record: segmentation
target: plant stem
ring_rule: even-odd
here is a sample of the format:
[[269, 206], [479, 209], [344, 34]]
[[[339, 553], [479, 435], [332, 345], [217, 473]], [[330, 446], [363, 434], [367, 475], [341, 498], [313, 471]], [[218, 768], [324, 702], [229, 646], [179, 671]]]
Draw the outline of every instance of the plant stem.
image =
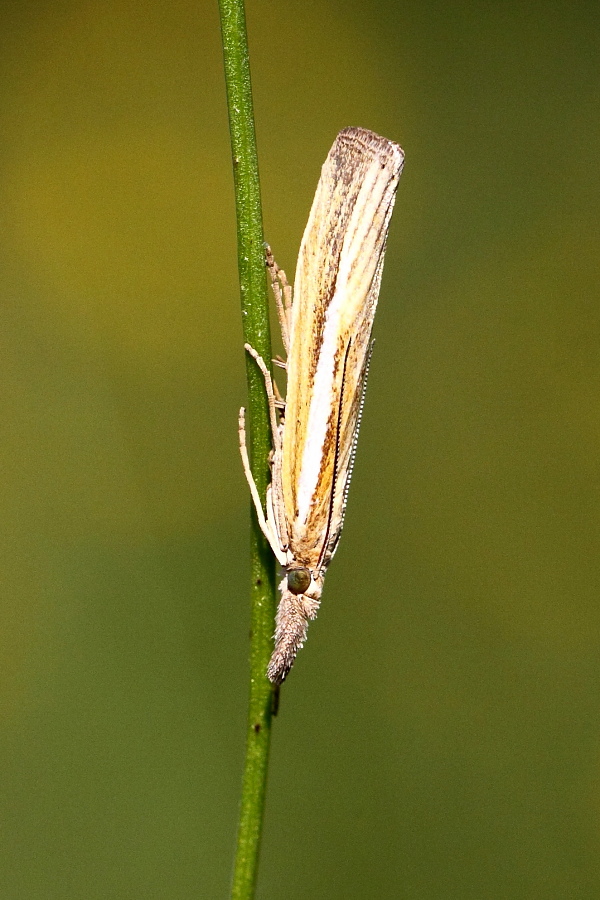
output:
[[[238, 258], [244, 340], [255, 348], [267, 363], [271, 360], [271, 351], [258, 167], [245, 16], [243, 0], [219, 0], [233, 165], [237, 222]], [[266, 787], [274, 690], [265, 673], [271, 651], [276, 603], [274, 558], [252, 512], [251, 543], [251, 625], [249, 713], [244, 773], [232, 894], [232, 900], [250, 900], [254, 898]], [[248, 443], [253, 474], [263, 502], [269, 478], [268, 457], [271, 446], [269, 418], [263, 379], [254, 361], [246, 354], [249, 402]]]

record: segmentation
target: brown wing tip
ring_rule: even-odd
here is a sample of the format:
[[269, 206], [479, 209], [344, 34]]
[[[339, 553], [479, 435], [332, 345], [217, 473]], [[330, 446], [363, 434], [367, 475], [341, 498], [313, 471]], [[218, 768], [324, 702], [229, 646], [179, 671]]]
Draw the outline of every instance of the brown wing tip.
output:
[[358, 145], [366, 152], [370, 152], [374, 155], [382, 157], [389, 160], [393, 164], [401, 168], [404, 160], [404, 152], [399, 144], [365, 128], [352, 126], [345, 128], [339, 132], [334, 146], [339, 142], [354, 145]]

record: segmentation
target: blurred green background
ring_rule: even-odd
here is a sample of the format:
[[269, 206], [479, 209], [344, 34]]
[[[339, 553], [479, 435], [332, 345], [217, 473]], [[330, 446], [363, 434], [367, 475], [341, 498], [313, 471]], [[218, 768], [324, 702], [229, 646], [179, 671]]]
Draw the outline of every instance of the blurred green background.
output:
[[[328, 577], [321, 614], [285, 688], [275, 730], [258, 899], [583, 900], [600, 896], [599, 552], [600, 328], [599, 304], [600, 8], [597, 3], [541, 3], [249, 0], [248, 7], [266, 234], [290, 275], [322, 163], [337, 131], [348, 124], [369, 127], [403, 144], [406, 153], [375, 330], [377, 342], [344, 538]], [[226, 898], [232, 867], [246, 715], [249, 499], [237, 453], [237, 410], [246, 395], [236, 269], [234, 205], [216, 0], [132, 0], [3, 3], [0, 18], [0, 488], [1, 494], [0, 895], [7, 900], [98, 900]]]

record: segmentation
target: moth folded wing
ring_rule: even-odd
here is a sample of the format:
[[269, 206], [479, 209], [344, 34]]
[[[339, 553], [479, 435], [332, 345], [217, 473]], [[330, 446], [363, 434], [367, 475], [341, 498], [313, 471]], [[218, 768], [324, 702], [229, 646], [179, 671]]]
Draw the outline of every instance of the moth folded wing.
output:
[[369, 350], [371, 329], [378, 296], [387, 232], [404, 155], [398, 146], [366, 130], [351, 128], [339, 134], [325, 162], [300, 249], [296, 274], [288, 371], [286, 425], [282, 445], [282, 473], [283, 501], [292, 551], [308, 565], [315, 549], [320, 566], [324, 560], [323, 550], [336, 537], [346, 482], [345, 476], [355, 443], [356, 405], [362, 395], [362, 375]]
[[302, 647], [306, 639], [309, 621], [316, 618], [320, 601], [309, 598], [302, 594], [298, 595], [293, 593], [287, 589], [287, 575], [280, 585], [282, 594], [276, 617], [275, 646], [267, 670], [267, 677], [275, 684], [281, 684], [291, 669], [298, 652]]
[[351, 266], [343, 265], [347, 275], [341, 280], [345, 285], [344, 290], [349, 298], [360, 298], [361, 302], [344, 304], [340, 311], [340, 333], [349, 335], [340, 385], [336, 393], [340, 397], [336, 435], [334, 473], [330, 499], [330, 509], [326, 536], [319, 562], [319, 570], [322, 577], [336, 550], [343, 526], [350, 482], [353, 469], [373, 346], [371, 332], [379, 294], [389, 224], [399, 172], [388, 181], [383, 180], [378, 206], [371, 210], [372, 217], [366, 215], [367, 227], [362, 222], [350, 230], [348, 257], [356, 262]]

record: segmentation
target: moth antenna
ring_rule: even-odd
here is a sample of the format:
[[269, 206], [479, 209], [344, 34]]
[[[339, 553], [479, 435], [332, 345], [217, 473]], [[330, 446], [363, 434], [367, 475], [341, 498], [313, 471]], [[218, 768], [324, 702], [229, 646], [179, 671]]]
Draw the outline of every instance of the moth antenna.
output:
[[265, 243], [264, 247], [265, 251], [265, 260], [271, 283], [271, 287], [275, 300], [278, 318], [280, 325], [282, 339], [286, 353], [286, 355], [289, 351], [289, 308], [291, 304], [291, 288], [288, 283], [285, 273], [277, 264], [273, 256], [271, 248], [269, 244]]
[[361, 381], [361, 395], [355, 428], [351, 446], [347, 477], [343, 493], [343, 498], [340, 525], [340, 534], [344, 523], [349, 489], [355, 462], [358, 438], [364, 407], [366, 392], [367, 382], [375, 341], [373, 340], [370, 345], [369, 351], [365, 362], [363, 375]]
[[325, 536], [316, 569], [320, 571], [328, 547], [334, 508], [339, 461], [340, 443], [340, 427], [343, 410], [344, 391], [346, 370], [350, 350], [352, 343], [352, 339], [350, 339], [346, 348], [343, 367], [336, 430], [335, 453], [334, 457], [331, 494]]

